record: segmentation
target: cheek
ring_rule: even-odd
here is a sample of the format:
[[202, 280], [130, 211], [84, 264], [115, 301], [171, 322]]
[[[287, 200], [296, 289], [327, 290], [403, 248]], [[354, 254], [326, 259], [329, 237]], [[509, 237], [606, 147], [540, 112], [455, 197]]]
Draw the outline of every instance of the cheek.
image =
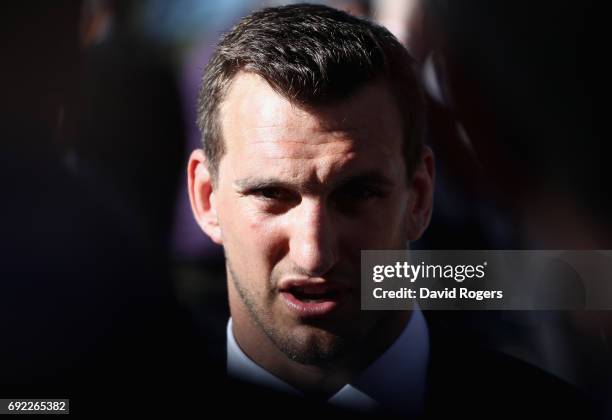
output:
[[387, 200], [383, 200], [375, 204], [365, 212], [354, 218], [343, 218], [342, 224], [343, 226], [342, 230], [345, 244], [353, 248], [361, 250], [370, 249], [390, 249], [395, 247], [402, 242], [403, 238], [406, 237], [406, 228], [405, 224], [406, 216], [406, 210], [405, 201], [394, 197]]
[[230, 199], [226, 203], [220, 202], [223, 210], [219, 215], [219, 220], [226, 254], [232, 261], [233, 267], [239, 266], [244, 270], [248, 270], [250, 274], [259, 274], [263, 271], [269, 273], [273, 267], [278, 257], [282, 252], [282, 234], [277, 222], [269, 217], [265, 217], [245, 200]]

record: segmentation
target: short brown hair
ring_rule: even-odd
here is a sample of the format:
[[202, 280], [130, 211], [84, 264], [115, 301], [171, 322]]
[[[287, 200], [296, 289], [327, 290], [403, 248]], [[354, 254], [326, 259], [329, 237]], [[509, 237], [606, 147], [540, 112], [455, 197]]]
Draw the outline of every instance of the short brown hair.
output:
[[405, 138], [403, 147], [408, 179], [412, 177], [422, 150], [425, 105], [421, 88], [415, 72], [413, 60], [398, 40], [386, 29], [370, 22], [322, 5], [297, 4], [288, 6], [265, 8], [241, 19], [220, 41], [205, 70], [198, 98], [198, 113], [197, 124], [202, 134], [203, 146], [213, 180], [216, 180], [219, 163], [225, 151], [219, 118], [220, 105], [234, 76], [240, 71], [252, 72], [265, 79], [277, 92], [298, 105], [311, 106], [340, 102], [367, 84], [379, 79], [385, 80], [390, 87], [404, 121]]

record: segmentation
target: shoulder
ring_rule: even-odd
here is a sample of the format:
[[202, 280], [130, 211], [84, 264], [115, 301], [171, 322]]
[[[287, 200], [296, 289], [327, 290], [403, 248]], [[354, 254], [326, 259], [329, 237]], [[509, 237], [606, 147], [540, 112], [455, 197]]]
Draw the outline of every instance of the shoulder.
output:
[[426, 412], [433, 418], [444, 415], [468, 415], [472, 418], [488, 417], [517, 418], [517, 416], [576, 416], [576, 418], [595, 418], [594, 409], [587, 397], [571, 385], [535, 366], [497, 351], [482, 348], [472, 344], [468, 337], [460, 337], [455, 333], [434, 325], [430, 327], [431, 349], [428, 371], [427, 404]]

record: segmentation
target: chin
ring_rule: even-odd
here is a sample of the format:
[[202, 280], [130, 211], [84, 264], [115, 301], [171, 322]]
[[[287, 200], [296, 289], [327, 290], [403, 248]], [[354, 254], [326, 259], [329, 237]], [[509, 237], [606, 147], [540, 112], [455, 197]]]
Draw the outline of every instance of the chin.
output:
[[346, 339], [329, 331], [309, 325], [303, 325], [295, 328], [293, 332], [287, 334], [281, 342], [277, 344], [278, 348], [288, 357], [294, 361], [302, 364], [319, 366], [333, 363], [344, 356], [347, 348]]

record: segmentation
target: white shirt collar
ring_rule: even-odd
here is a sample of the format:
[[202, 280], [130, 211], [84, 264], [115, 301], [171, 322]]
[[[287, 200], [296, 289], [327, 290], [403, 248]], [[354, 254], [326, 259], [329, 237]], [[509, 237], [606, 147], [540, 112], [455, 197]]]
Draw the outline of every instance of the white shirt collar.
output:
[[[353, 381], [342, 388], [328, 400], [329, 404], [361, 411], [369, 411], [379, 407], [395, 411], [399, 414], [415, 415], [420, 413], [424, 406], [427, 369], [429, 354], [429, 334], [426, 322], [420, 309], [415, 307], [409, 322], [394, 343]], [[227, 370], [229, 376], [248, 382], [264, 386], [278, 391], [295, 395], [302, 395], [302, 393], [258, 365], [247, 356], [238, 345], [233, 334], [231, 317], [227, 326]]]

